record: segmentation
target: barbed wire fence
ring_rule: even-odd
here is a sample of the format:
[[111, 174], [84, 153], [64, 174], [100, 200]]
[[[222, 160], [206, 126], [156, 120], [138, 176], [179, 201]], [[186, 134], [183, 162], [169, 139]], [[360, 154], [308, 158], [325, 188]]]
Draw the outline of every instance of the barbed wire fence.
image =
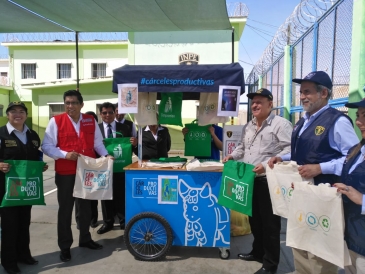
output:
[[[330, 76], [334, 85], [330, 104], [342, 111], [348, 111], [343, 106], [348, 96], [350, 75], [351, 45], [352, 28], [353, 0], [303, 0], [296, 7], [293, 12], [278, 29], [274, 37], [252, 70], [246, 81], [249, 85], [249, 92], [255, 92], [259, 84], [259, 77], [262, 76], [262, 86], [271, 90], [275, 98], [274, 105], [277, 115], [283, 115], [284, 93], [284, 50], [286, 45], [290, 45], [290, 60], [291, 64], [290, 75], [291, 79], [296, 78], [302, 78], [312, 71], [319, 70], [326, 71]], [[297, 121], [302, 115], [299, 96], [299, 86], [293, 83], [290, 89], [291, 107], [290, 111], [293, 115], [293, 122]]]

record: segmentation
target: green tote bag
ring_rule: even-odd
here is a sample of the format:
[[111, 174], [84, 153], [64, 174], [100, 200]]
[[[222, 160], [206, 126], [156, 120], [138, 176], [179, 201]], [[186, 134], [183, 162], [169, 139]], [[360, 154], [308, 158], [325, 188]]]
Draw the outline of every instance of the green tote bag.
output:
[[209, 130], [211, 125], [201, 126], [197, 125], [197, 120], [195, 120], [189, 124], [185, 124], [185, 126], [188, 130], [188, 132], [185, 136], [185, 151], [184, 156], [198, 156], [211, 157], [211, 134]]
[[1, 204], [1, 207], [19, 206], [32, 205], [45, 205], [44, 199], [43, 184], [43, 170], [45, 163], [41, 161], [15, 160], [5, 160], [4, 162], [11, 165], [10, 171], [5, 174], [5, 191], [6, 191]]
[[165, 124], [183, 126], [182, 121], [181, 113], [182, 105], [182, 100], [183, 96], [182, 92], [172, 92], [170, 93], [161, 93], [161, 101], [159, 105], [159, 124]]
[[[123, 168], [128, 165], [132, 163], [132, 146], [130, 142], [130, 137], [118, 137], [116, 138], [108, 138], [104, 139], [104, 145], [108, 152], [108, 154], [114, 157], [113, 170], [114, 173], [117, 173], [124, 172]], [[117, 132], [115, 133], [119, 134], [123, 136], [121, 133]]]
[[257, 175], [253, 172], [254, 166], [243, 162], [239, 162], [232, 160], [230, 160], [224, 164], [221, 184], [220, 191], [218, 199], [218, 204], [247, 215], [252, 216], [252, 199], [254, 183], [255, 175]]

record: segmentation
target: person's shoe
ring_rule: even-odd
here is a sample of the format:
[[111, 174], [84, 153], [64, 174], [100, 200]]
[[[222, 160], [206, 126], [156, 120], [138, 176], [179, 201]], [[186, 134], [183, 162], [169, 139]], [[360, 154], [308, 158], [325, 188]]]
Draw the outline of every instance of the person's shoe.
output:
[[71, 254], [69, 249], [65, 250], [61, 250], [60, 257], [61, 261], [63, 262], [67, 262], [71, 260]]
[[95, 228], [99, 226], [97, 225], [99, 225], [97, 221], [96, 222], [92, 222], [90, 225], [91, 228]]
[[95, 250], [99, 250], [103, 248], [103, 246], [97, 243], [92, 240], [88, 241], [90, 242], [85, 243], [81, 243], [80, 242], [79, 247], [83, 247]]
[[124, 220], [120, 222], [120, 226], [123, 231], [125, 228], [125, 220]]
[[5, 268], [4, 266], [5, 271], [9, 274], [20, 274], [21, 272], [19, 268], [17, 267], [19, 266], [15, 266], [13, 267]]
[[113, 225], [103, 224], [101, 228], [96, 232], [99, 234], [103, 234], [112, 230], [114, 226]]
[[262, 268], [255, 272], [254, 274], [276, 274], [276, 270], [271, 270], [265, 269], [263, 266]]
[[249, 261], [256, 261], [261, 263], [263, 262], [262, 259], [259, 258], [249, 253], [248, 254], [240, 253], [239, 255], [238, 253], [238, 258], [242, 260]]
[[19, 258], [18, 262], [19, 261], [21, 263], [29, 265], [34, 265], [38, 264], [38, 260], [36, 260], [32, 257], [31, 256], [27, 258]]

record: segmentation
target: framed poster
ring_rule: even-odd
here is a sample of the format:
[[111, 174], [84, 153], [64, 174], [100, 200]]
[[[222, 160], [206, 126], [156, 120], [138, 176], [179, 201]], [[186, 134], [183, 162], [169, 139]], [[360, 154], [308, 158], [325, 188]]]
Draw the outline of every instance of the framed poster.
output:
[[118, 84], [118, 113], [138, 113], [138, 84], [136, 83], [129, 83], [125, 84]]
[[238, 116], [239, 108], [239, 104], [241, 87], [237, 86], [224, 86], [220, 85], [219, 87], [218, 104], [218, 110], [217, 115], [220, 116], [233, 116], [237, 117]]

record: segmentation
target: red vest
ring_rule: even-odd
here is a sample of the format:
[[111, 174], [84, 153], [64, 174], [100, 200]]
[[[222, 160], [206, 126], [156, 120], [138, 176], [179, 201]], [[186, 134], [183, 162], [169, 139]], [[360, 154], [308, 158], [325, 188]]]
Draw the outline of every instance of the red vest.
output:
[[[74, 151], [89, 157], [96, 158], [94, 147], [95, 125], [95, 121], [94, 117], [90, 115], [82, 114], [82, 119], [80, 122], [80, 131], [78, 136], [72, 123], [70, 119], [66, 113], [63, 113], [54, 117], [56, 123], [58, 128], [58, 133], [57, 138], [58, 142], [57, 146], [62, 150], [68, 152]], [[76, 169], [77, 161], [73, 161], [64, 159], [59, 159], [55, 161], [55, 169], [56, 173], [63, 175], [69, 175], [76, 174]]]

